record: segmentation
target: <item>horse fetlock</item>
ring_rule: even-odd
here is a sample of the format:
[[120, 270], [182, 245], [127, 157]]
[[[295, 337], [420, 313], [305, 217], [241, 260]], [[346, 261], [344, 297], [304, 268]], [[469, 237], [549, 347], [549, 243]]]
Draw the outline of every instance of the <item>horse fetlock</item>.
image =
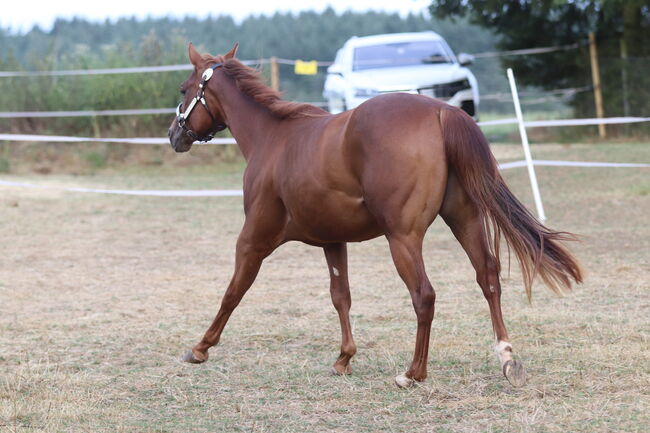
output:
[[498, 341], [494, 348], [495, 353], [497, 356], [502, 367], [506, 364], [505, 363], [513, 359], [512, 356], [512, 346], [510, 342], [504, 341]]
[[357, 351], [357, 347], [353, 344], [348, 344], [350, 345], [342, 345], [341, 348], [341, 353], [340, 358], [346, 358], [350, 359], [351, 358], [355, 355]]
[[344, 375], [351, 374], [352, 370], [350, 364], [350, 360], [356, 351], [356, 347], [353, 346], [351, 351], [347, 352], [342, 349], [340, 355], [337, 359], [332, 368], [332, 373], [336, 375]]

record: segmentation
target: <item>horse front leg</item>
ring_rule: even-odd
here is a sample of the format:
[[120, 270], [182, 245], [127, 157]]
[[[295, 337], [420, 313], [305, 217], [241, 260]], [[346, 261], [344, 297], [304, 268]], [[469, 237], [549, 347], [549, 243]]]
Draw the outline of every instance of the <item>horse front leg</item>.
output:
[[246, 224], [238, 239], [236, 247], [235, 272], [222, 299], [221, 305], [215, 318], [199, 343], [184, 355], [182, 360], [191, 363], [202, 363], [208, 359], [208, 349], [218, 343], [222, 332], [230, 316], [254, 281], [261, 266], [262, 261], [280, 244], [280, 237], [275, 234], [261, 233], [255, 229], [254, 224]]
[[330, 292], [333, 304], [339, 316], [342, 336], [342, 341], [339, 356], [332, 368], [333, 374], [351, 374], [350, 360], [355, 354], [357, 349], [353, 339], [349, 316], [349, 312], [351, 305], [351, 298], [349, 288], [347, 265], [347, 247], [345, 243], [336, 243], [324, 247], [324, 250], [330, 274]]

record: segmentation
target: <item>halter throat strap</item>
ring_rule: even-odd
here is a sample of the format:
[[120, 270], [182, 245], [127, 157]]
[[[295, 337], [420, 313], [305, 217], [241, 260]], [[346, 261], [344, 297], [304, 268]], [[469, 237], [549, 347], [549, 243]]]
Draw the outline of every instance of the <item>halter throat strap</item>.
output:
[[[179, 126], [184, 130], [186, 134], [196, 141], [206, 142], [211, 140], [216, 132], [222, 131], [228, 127], [225, 123], [217, 121], [209, 108], [205, 95], [205, 91], [206, 83], [212, 78], [214, 71], [219, 67], [223, 66], [223, 63], [217, 63], [204, 70], [202, 75], [197, 94], [192, 100], [185, 111], [186, 112], [181, 112], [182, 103], [179, 104], [176, 110], [177, 122]], [[212, 121], [212, 127], [206, 135], [200, 136], [192, 130], [187, 127], [186, 122], [197, 103], [201, 104], [207, 112]]]

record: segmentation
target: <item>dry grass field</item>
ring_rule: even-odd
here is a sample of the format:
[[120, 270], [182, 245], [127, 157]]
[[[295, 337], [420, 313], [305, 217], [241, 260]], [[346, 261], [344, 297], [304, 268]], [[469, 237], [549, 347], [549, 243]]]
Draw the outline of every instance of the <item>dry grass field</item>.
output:
[[[515, 261], [504, 273], [503, 309], [517, 358], [524, 360], [530, 378], [525, 388], [513, 389], [503, 377], [492, 350], [493, 338], [487, 306], [466, 257], [442, 221], [435, 221], [424, 244], [427, 269], [438, 295], [433, 328], [428, 380], [410, 390], [397, 389], [392, 378], [406, 369], [412, 356], [416, 325], [410, 299], [393, 266], [385, 238], [349, 246], [353, 330], [359, 348], [350, 377], [331, 376], [328, 369], [338, 355], [340, 332], [337, 316], [330, 302], [328, 274], [322, 250], [295, 243], [283, 246], [267, 259], [257, 280], [234, 315], [207, 363], [198, 366], [180, 363], [180, 355], [197, 341], [212, 319], [231, 274], [236, 237], [243, 220], [241, 198], [175, 198], [118, 196], [0, 186], [0, 432], [240, 432], [647, 432], [650, 428], [650, 169], [538, 167], [538, 175], [550, 226], [579, 233], [583, 242], [571, 246], [586, 268], [586, 283], [560, 299], [537, 283], [532, 306], [527, 301]], [[51, 185], [143, 189], [240, 188], [242, 165], [154, 167], [102, 171], [92, 176], [1, 175], [1, 179]], [[535, 158], [635, 162], [650, 162], [650, 146], [641, 144], [535, 145]], [[525, 168], [503, 172], [514, 191], [532, 208]], [[495, 152], [501, 161], [521, 159], [520, 146], [495, 145]]]

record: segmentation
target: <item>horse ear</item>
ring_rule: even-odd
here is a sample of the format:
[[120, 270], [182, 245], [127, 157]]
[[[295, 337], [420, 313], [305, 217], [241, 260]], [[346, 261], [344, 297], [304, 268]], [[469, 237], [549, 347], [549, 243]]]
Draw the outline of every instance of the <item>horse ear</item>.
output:
[[190, 42], [188, 47], [188, 51], [189, 59], [192, 64], [197, 67], [201, 66], [203, 62], [203, 58], [200, 53], [199, 53], [191, 42]]
[[233, 47], [229, 52], [224, 55], [224, 58], [229, 59], [234, 58], [238, 49], [239, 45], [238, 43], [235, 43]]

